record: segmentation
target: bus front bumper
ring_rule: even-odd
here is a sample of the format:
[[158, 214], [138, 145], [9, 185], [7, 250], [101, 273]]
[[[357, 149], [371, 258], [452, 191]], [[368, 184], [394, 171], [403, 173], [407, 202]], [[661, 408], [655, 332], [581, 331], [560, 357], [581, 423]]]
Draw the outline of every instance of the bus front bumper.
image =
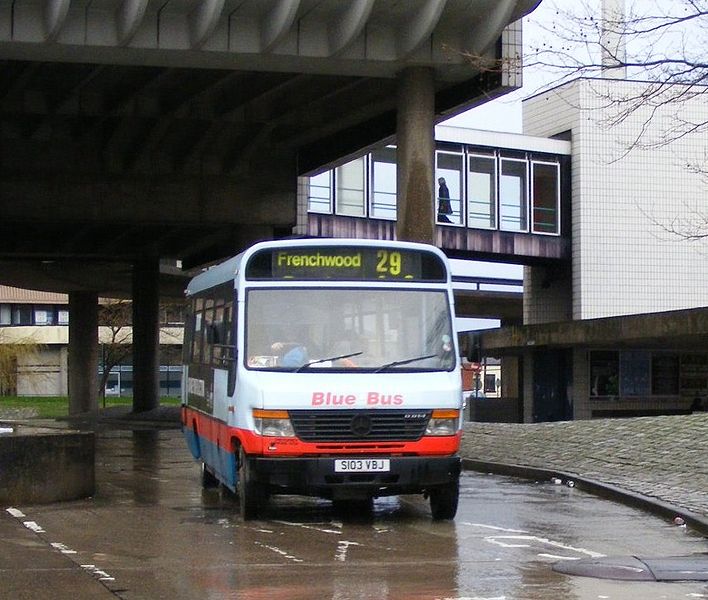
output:
[[[266, 486], [272, 493], [291, 493], [337, 499], [342, 498], [420, 493], [455, 482], [459, 479], [461, 465], [460, 456], [436, 457], [383, 457], [379, 455], [372, 457], [349, 456], [292, 458], [270, 458], [252, 457], [250, 463], [253, 479]], [[389, 461], [388, 471], [366, 472], [336, 472], [335, 460], [366, 460], [367, 458], [384, 459]]]

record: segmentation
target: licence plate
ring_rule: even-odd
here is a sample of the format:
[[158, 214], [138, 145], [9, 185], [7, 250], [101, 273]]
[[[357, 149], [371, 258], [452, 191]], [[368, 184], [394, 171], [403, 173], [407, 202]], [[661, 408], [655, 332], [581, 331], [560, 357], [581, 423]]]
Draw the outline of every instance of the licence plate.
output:
[[390, 459], [339, 459], [335, 461], [335, 472], [340, 473], [365, 472], [390, 472]]

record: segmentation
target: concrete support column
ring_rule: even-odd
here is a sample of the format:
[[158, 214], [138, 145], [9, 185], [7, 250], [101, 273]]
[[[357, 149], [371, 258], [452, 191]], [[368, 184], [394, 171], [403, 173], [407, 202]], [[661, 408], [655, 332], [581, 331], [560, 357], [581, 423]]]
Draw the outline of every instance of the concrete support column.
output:
[[141, 412], [150, 410], [159, 406], [159, 289], [158, 284], [159, 264], [157, 259], [149, 258], [135, 262], [133, 266], [132, 284], [133, 348], [133, 412]]
[[435, 243], [434, 215], [434, 84], [433, 69], [426, 67], [410, 67], [401, 72], [398, 79], [397, 120], [397, 239], [402, 240]]
[[69, 335], [68, 370], [69, 415], [98, 409], [98, 404], [98, 297], [96, 293], [88, 292], [69, 292]]

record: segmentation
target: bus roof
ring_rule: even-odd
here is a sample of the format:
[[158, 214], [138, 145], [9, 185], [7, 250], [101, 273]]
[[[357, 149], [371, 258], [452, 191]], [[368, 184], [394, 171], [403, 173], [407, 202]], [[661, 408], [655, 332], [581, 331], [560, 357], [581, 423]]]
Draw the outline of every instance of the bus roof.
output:
[[414, 250], [423, 250], [437, 254], [447, 265], [447, 258], [441, 250], [434, 246], [415, 242], [337, 238], [307, 238], [305, 239], [277, 240], [256, 243], [243, 252], [233, 257], [211, 267], [193, 278], [189, 283], [184, 293], [189, 296], [235, 280], [242, 264], [254, 253], [260, 250], [270, 248], [292, 248], [318, 246], [348, 246], [389, 247], [406, 248]]

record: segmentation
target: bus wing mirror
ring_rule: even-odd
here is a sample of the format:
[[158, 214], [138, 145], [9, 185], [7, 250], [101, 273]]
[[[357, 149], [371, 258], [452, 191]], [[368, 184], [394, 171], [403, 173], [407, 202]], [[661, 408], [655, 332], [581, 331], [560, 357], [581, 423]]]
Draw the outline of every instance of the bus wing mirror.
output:
[[232, 397], [235, 392], [236, 378], [237, 374], [238, 360], [237, 352], [234, 347], [232, 351], [232, 356], [228, 359], [227, 376], [227, 392], [228, 396]]

